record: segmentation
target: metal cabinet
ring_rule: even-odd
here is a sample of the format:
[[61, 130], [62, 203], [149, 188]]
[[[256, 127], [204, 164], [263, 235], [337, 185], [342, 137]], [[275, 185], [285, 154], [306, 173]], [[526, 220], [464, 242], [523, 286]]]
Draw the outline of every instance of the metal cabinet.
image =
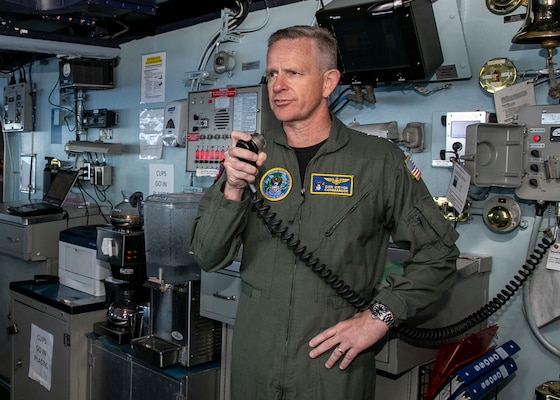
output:
[[[41, 274], [58, 274], [58, 250], [59, 234], [62, 230], [72, 227], [105, 222], [98, 209], [93, 208], [88, 210], [76, 207], [68, 207], [68, 219], [60, 215], [55, 215], [26, 218], [8, 214], [7, 209], [9, 205], [22, 203], [20, 202], [0, 203], [0, 287], [7, 289], [0, 291], [0, 315], [5, 317], [3, 327], [12, 324], [12, 316], [10, 292], [7, 288], [11, 282], [27, 280]], [[9, 380], [11, 373], [11, 338], [8, 334], [0, 335], [0, 360], [6, 360], [6, 362], [0, 362], [0, 378]]]
[[8, 203], [0, 203], [0, 252], [28, 261], [42, 261], [52, 258], [58, 258], [58, 245], [60, 232], [70, 227], [92, 224], [105, 223], [103, 216], [99, 215], [97, 210], [91, 210], [87, 212], [83, 209], [69, 208], [68, 218], [61, 214], [26, 218], [10, 215], [6, 211]]
[[190, 368], [175, 366], [164, 368], [157, 368], [135, 357], [129, 345], [120, 345], [106, 337], [93, 334], [87, 336], [89, 361], [88, 370], [88, 400], [217, 400], [219, 396], [219, 363], [213, 362]]
[[[56, 283], [35, 285], [33, 281], [10, 283], [12, 299], [13, 318], [11, 391], [12, 400], [39, 398], [43, 400], [85, 400], [87, 383], [87, 343], [85, 334], [91, 331], [94, 322], [105, 319], [106, 307], [103, 297], [94, 297]], [[51, 338], [43, 341], [42, 337]]]

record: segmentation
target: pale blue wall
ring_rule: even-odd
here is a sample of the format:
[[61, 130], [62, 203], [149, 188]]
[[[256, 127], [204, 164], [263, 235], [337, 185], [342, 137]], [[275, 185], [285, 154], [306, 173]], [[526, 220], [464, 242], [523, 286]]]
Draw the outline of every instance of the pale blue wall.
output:
[[[497, 57], [506, 57], [513, 61], [519, 71], [542, 69], [545, 65], [544, 51], [537, 46], [513, 46], [510, 39], [521, 25], [521, 21], [505, 24], [502, 17], [490, 13], [482, 1], [464, 0], [458, 2], [472, 74], [472, 79], [453, 82], [450, 89], [439, 91], [430, 96], [423, 96], [414, 91], [377, 88], [377, 104], [349, 105], [339, 115], [347, 124], [356, 118], [362, 124], [396, 120], [401, 130], [410, 121], [426, 123], [426, 150], [413, 156], [434, 196], [445, 196], [451, 175], [450, 169], [430, 167], [432, 158], [445, 144], [445, 130], [439, 123], [439, 116], [449, 111], [494, 111], [493, 98], [478, 85], [478, 71], [487, 60]], [[195, 70], [200, 55], [209, 38], [219, 28], [219, 20], [199, 25], [122, 45], [120, 65], [116, 68], [117, 88], [107, 91], [88, 91], [85, 108], [104, 108], [119, 111], [120, 123], [114, 130], [114, 140], [125, 145], [125, 154], [108, 156], [107, 160], [115, 169], [109, 196], [113, 203], [120, 201], [120, 189], [148, 192], [148, 172], [150, 163], [174, 164], [175, 170], [175, 192], [191, 183], [192, 175], [185, 172], [185, 148], [164, 148], [162, 159], [153, 161], [140, 160], [138, 156], [138, 120], [140, 111], [146, 108], [163, 108], [166, 103], [140, 104], [141, 55], [163, 51], [167, 53], [166, 102], [187, 97], [189, 86], [183, 83], [186, 72]], [[519, 371], [514, 379], [500, 394], [500, 398], [533, 399], [534, 388], [545, 381], [559, 378], [560, 366], [559, 359], [543, 348], [532, 335], [523, 316], [521, 299], [519, 294], [489, 321], [498, 324], [500, 341], [515, 339], [522, 349], [518, 357]], [[534, 207], [530, 204], [522, 204], [523, 218], [529, 228], [505, 234], [492, 233], [483, 223], [479, 214], [466, 224], [460, 224], [457, 228], [461, 235], [459, 246], [463, 252], [490, 254], [493, 258], [493, 269], [490, 280], [490, 297], [494, 296], [520, 268], [528, 248], [533, 221]], [[249, 61], [260, 61], [261, 69], [242, 72], [237, 66], [232, 77], [221, 76], [216, 86], [257, 84], [263, 72], [265, 57], [266, 39], [271, 32], [286, 25], [312, 23], [319, 2], [312, 0], [272, 9], [270, 21], [263, 30], [243, 36], [242, 45], [228, 44], [227, 48], [234, 50], [238, 64]], [[52, 107], [46, 100], [58, 77], [58, 61], [52, 60], [46, 65], [33, 65], [32, 74], [38, 90], [37, 113], [37, 132], [9, 134], [11, 153], [36, 152], [40, 170], [45, 154], [68, 160], [62, 145], [50, 145], [50, 116]], [[536, 86], [537, 104], [554, 103], [547, 95], [548, 84]], [[263, 10], [249, 15], [244, 27], [259, 26], [266, 16]], [[545, 330], [545, 334], [559, 347], [560, 341], [559, 328], [554, 325]], [[75, 138], [73, 134], [63, 129], [63, 144]], [[16, 199], [11, 188], [5, 191], [6, 200]], [[430, 83], [429, 87], [434, 88], [441, 83]], [[456, 0], [437, 0], [437, 2], [451, 2]], [[522, 13], [526, 10], [522, 7], [515, 12]], [[464, 315], [457, 315], [458, 321]], [[11, 168], [7, 165], [8, 176]]]

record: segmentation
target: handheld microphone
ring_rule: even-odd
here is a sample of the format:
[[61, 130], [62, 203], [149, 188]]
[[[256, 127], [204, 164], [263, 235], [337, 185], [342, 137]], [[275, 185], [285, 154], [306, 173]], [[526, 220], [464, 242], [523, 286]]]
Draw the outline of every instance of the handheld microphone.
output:
[[[251, 140], [247, 141], [243, 141], [241, 140], [236, 143], [236, 147], [244, 148], [253, 152], [257, 154], [265, 148], [266, 142], [263, 135], [259, 133], [253, 133]], [[256, 187], [251, 183], [249, 183], [248, 186], [252, 193], [256, 193]], [[244, 159], [240, 159], [246, 162], [256, 167], [256, 162], [251, 161]]]

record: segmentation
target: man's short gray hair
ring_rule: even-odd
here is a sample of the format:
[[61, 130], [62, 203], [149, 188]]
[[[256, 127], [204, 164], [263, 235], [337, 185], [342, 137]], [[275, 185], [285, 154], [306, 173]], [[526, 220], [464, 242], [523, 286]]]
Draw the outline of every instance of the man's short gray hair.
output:
[[320, 27], [303, 25], [296, 25], [280, 29], [275, 32], [269, 37], [268, 44], [268, 48], [278, 41], [284, 39], [296, 39], [305, 38], [312, 39], [316, 47], [321, 58], [320, 62], [322, 67], [326, 70], [329, 69], [336, 69], [337, 67], [338, 45], [335, 37], [328, 29]]

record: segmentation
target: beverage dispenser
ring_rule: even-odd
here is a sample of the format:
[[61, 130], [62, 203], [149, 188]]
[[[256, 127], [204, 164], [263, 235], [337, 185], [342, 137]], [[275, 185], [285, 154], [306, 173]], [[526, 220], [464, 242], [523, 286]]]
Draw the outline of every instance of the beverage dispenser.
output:
[[189, 280], [200, 280], [200, 267], [196, 264], [190, 248], [189, 241], [191, 226], [197, 212], [198, 205], [203, 193], [174, 193], [172, 194], [161, 194], [151, 195], [146, 198], [144, 204], [144, 228], [146, 248], [146, 265], [148, 277], [162, 278], [168, 284], [183, 283]]
[[221, 323], [200, 315], [200, 268], [195, 261], [189, 245], [190, 232], [202, 193], [176, 193], [151, 195], [144, 200], [144, 228], [146, 255], [147, 285], [150, 289], [151, 335], [133, 340], [132, 344], [137, 356], [159, 367], [164, 367], [178, 363], [187, 367], [219, 359], [221, 351]]

